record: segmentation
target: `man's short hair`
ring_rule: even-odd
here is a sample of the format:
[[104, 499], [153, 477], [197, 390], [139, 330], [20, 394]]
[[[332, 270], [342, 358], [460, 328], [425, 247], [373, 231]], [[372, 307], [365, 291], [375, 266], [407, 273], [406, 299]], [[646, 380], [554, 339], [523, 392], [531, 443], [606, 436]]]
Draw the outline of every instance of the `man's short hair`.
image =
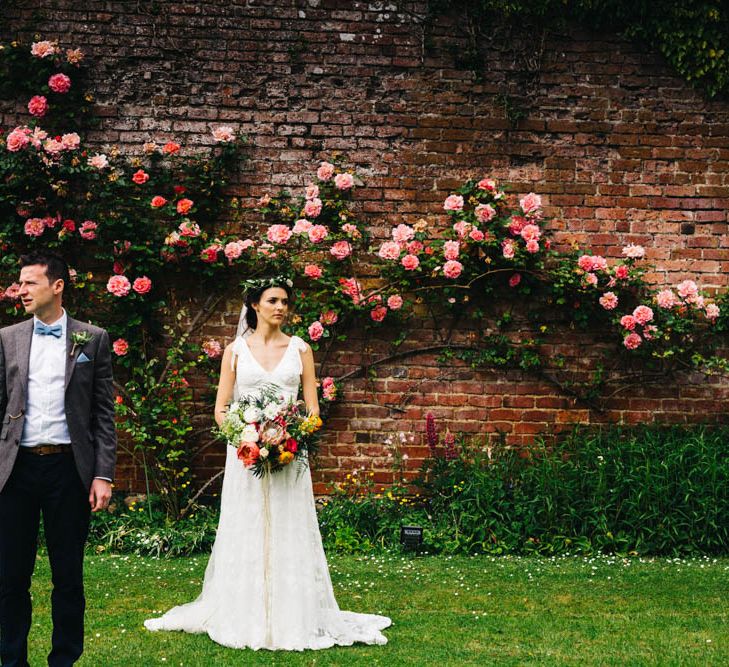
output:
[[19, 262], [21, 269], [27, 266], [40, 265], [46, 267], [46, 275], [51, 283], [61, 278], [64, 282], [64, 288], [70, 285], [70, 274], [68, 265], [63, 257], [55, 252], [47, 250], [37, 250], [21, 256]]

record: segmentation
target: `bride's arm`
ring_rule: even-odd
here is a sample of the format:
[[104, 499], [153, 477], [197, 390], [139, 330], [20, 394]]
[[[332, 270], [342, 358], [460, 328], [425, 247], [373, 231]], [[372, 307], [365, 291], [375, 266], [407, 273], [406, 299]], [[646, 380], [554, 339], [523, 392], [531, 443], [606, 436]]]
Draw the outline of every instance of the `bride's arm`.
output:
[[305, 350], [301, 351], [302, 367], [302, 379], [303, 395], [307, 410], [311, 414], [319, 415], [320, 410], [318, 400], [313, 353], [311, 347], [307, 344]]
[[233, 353], [232, 344], [227, 346], [224, 352], [221, 364], [220, 378], [217, 391], [214, 413], [215, 420], [219, 427], [221, 425], [233, 396], [233, 390], [235, 379], [235, 372], [232, 367], [232, 359]]

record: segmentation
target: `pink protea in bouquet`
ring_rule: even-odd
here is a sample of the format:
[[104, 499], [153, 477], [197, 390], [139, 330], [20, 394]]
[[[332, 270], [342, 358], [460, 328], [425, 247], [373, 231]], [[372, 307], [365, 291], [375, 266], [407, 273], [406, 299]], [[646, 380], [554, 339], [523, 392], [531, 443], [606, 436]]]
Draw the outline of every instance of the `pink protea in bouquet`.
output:
[[308, 465], [308, 457], [316, 452], [317, 432], [323, 423], [318, 415], [309, 415], [301, 401], [288, 401], [274, 385], [267, 385], [257, 393], [244, 396], [231, 404], [219, 431], [230, 445], [237, 449], [237, 455], [245, 467], [250, 468], [253, 474], [258, 477], [281, 470], [296, 460], [302, 465]]

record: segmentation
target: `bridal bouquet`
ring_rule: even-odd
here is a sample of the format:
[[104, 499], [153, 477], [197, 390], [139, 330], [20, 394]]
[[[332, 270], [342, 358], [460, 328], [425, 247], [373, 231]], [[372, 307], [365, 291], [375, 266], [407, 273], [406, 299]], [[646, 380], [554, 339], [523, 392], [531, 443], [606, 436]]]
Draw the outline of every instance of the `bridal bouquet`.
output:
[[247, 395], [232, 403], [220, 428], [220, 432], [230, 445], [237, 448], [237, 457], [258, 477], [281, 470], [295, 460], [305, 465], [308, 455], [315, 453], [317, 434], [323, 422], [317, 415], [308, 415], [303, 401], [293, 402], [286, 401], [276, 386], [268, 385], [256, 393]]

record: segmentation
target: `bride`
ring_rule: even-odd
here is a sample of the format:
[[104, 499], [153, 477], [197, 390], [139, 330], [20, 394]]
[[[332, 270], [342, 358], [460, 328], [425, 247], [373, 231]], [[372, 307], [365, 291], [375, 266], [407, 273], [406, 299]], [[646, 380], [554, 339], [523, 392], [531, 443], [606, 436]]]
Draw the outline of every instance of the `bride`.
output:
[[[175, 607], [160, 617], [143, 623], [148, 630], [179, 630], [195, 633], [207, 633], [216, 643], [235, 648], [290, 650], [320, 649], [357, 642], [384, 644], [388, 641], [381, 631], [392, 623], [388, 617], [340, 611], [334, 596], [318, 525], [309, 468], [294, 464], [258, 479], [240, 462], [234, 447], [228, 446], [221, 500], [221, 513], [215, 542], [205, 574], [202, 592], [195, 601]], [[288, 399], [295, 400], [301, 383], [308, 412], [319, 414], [312, 348], [299, 337], [285, 335], [280, 328], [291, 306], [291, 281], [280, 276], [255, 282], [247, 292], [236, 339], [224, 351], [215, 408], [215, 420], [220, 426], [231, 400], [254, 392], [267, 385], [275, 385]]]

